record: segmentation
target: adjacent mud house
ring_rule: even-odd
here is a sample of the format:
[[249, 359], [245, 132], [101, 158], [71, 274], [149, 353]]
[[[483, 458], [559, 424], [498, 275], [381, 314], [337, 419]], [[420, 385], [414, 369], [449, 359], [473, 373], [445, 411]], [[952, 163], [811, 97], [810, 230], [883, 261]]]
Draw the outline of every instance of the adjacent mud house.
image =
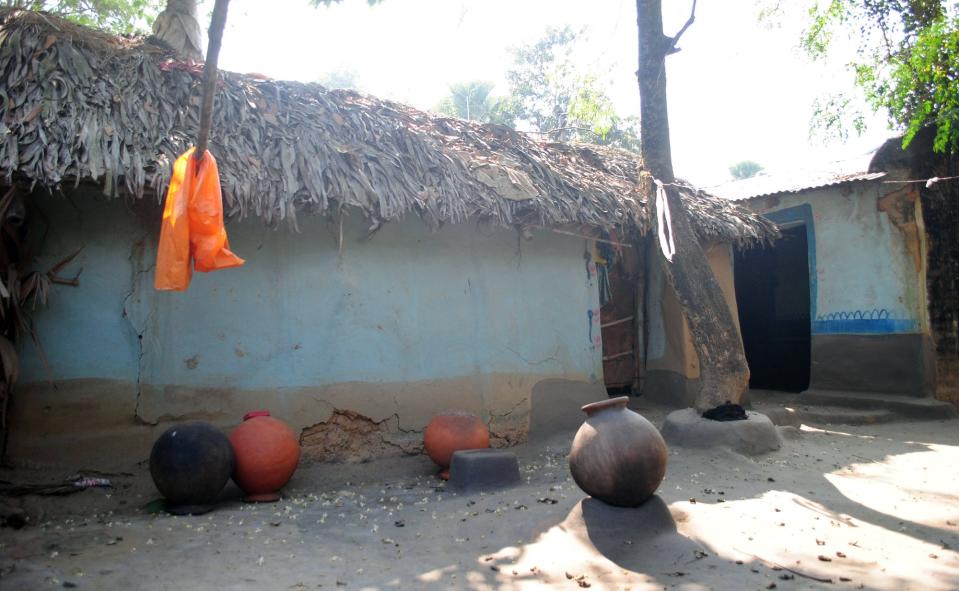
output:
[[[301, 433], [306, 456], [345, 460], [418, 449], [421, 430], [437, 409], [464, 408], [483, 415], [501, 445], [525, 438], [534, 404], [557, 405], [566, 391], [584, 384], [603, 384], [605, 368], [619, 388], [637, 386], [646, 367], [645, 324], [650, 325], [649, 369], [676, 374], [663, 388], [693, 378], [681, 316], [661, 279], [646, 286], [645, 260], [650, 219], [636, 183], [641, 169], [634, 154], [593, 146], [540, 143], [513, 130], [436, 116], [358, 93], [226, 73], [217, 94], [211, 149], [219, 163], [232, 249], [248, 261], [238, 269], [196, 276], [188, 293], [157, 293], [151, 285], [162, 197], [174, 158], [190, 145], [195, 132], [200, 79], [197, 65], [177, 61], [149, 41], [116, 38], [33, 13], [7, 10], [0, 17], [0, 68], [7, 97], [0, 107], [5, 138], [0, 145], [0, 179], [18, 190], [42, 236], [35, 265], [45, 268], [81, 246], [82, 252], [63, 273], [79, 273], [79, 286], [55, 286], [48, 306], [35, 312], [35, 327], [44, 356], [29, 342], [22, 348], [21, 375], [10, 406], [8, 455], [15, 460], [93, 465], [120, 453], [144, 458], [158, 430], [180, 420], [205, 419], [227, 427], [252, 408], [267, 407]], [[685, 200], [704, 241], [715, 245], [715, 267], [731, 287], [730, 245], [769, 238], [772, 224], [730, 203], [684, 185]], [[646, 295], [655, 298], [654, 318], [644, 323]]]
[[957, 400], [956, 289], [957, 271], [955, 181], [925, 183], [925, 178], [955, 174], [955, 161], [931, 153], [931, 138], [923, 132], [908, 151], [902, 151], [900, 137], [889, 140], [857, 172], [793, 178], [759, 177], [718, 188], [717, 193], [745, 205], [780, 225], [783, 237], [770, 247], [738, 249], [735, 258], [735, 279], [741, 329], [752, 374], [752, 387], [796, 391], [857, 391]]

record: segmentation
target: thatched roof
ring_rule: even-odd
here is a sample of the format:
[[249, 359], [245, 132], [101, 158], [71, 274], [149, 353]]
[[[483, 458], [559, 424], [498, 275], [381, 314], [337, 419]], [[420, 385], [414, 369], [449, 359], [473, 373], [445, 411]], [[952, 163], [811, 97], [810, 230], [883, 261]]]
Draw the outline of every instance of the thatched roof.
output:
[[[481, 217], [503, 225], [541, 225], [584, 224], [599, 228], [634, 227], [644, 232], [650, 222], [638, 184], [640, 166], [636, 155], [611, 148], [538, 142], [525, 134], [501, 127], [436, 116], [403, 105], [350, 91], [330, 91], [318, 85], [223, 73], [217, 94], [210, 146], [219, 163], [227, 215], [234, 217], [256, 216], [268, 223], [294, 222], [299, 212], [326, 214], [344, 206], [356, 207], [375, 222], [394, 220], [412, 211], [433, 225]], [[98, 182], [108, 195], [135, 198], [163, 196], [174, 158], [191, 145], [197, 131], [201, 69], [173, 60], [168, 51], [147, 39], [118, 38], [40, 13], [0, 10], [0, 89], [4, 94], [0, 109], [0, 175], [7, 183], [24, 180], [53, 191], [68, 183]], [[684, 185], [685, 201], [703, 238], [742, 241], [768, 237], [770, 224], [740, 208]]]

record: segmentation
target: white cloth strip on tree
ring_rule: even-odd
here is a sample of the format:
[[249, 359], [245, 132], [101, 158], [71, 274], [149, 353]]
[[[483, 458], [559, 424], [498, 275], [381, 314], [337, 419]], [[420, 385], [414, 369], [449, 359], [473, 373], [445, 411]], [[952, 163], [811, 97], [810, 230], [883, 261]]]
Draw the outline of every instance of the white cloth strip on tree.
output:
[[672, 258], [676, 251], [673, 239], [673, 235], [670, 212], [663, 182], [657, 179], [653, 179], [656, 186], [656, 203], [658, 234], [660, 244], [663, 254], [667, 261], [672, 262]]

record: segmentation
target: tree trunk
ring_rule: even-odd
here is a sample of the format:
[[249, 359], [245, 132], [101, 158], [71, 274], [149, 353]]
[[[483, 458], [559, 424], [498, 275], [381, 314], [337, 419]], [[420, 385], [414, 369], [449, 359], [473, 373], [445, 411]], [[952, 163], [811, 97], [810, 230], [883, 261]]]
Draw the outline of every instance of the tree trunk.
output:
[[[674, 45], [674, 39], [663, 35], [661, 0], [637, 0], [639, 51], [638, 81], [641, 101], [641, 152], [645, 167], [650, 175], [666, 184], [667, 203], [671, 213], [672, 235], [676, 251], [671, 262], [662, 260], [668, 280], [673, 287], [686, 316], [700, 364], [700, 386], [695, 405], [700, 411], [716, 406], [726, 401], [739, 402], [748, 387], [749, 372], [740, 335], [734, 323], [731, 312], [704, 253], [677, 191], [667, 184], [675, 181], [671, 161], [665, 70], [665, 57]], [[643, 181], [650, 206], [655, 202], [655, 185], [649, 177]]]
[[214, 6], [209, 29], [209, 40], [204, 69], [204, 74], [202, 86], [203, 94], [201, 102], [200, 121], [197, 143], [196, 158], [202, 160], [206, 151], [212, 123], [214, 100], [216, 89], [218, 59], [228, 12], [229, 0], [216, 0]]
[[199, 61], [203, 59], [201, 40], [201, 29], [197, 17], [197, 8], [198, 0], [168, 0], [166, 8], [157, 17], [153, 26], [154, 35], [159, 39], [167, 44], [182, 57]]

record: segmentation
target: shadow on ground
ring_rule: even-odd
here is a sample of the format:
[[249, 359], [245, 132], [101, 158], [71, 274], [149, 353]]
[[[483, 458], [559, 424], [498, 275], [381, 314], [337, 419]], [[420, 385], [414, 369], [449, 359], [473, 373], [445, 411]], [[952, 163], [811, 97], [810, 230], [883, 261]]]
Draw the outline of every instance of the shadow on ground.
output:
[[[396, 458], [359, 465], [308, 465], [297, 474], [281, 504], [248, 506], [230, 500], [210, 515], [190, 518], [147, 515], [135, 510], [155, 494], [134, 476], [129, 489], [84, 492], [69, 498], [43, 501], [73, 507], [20, 532], [4, 532], [0, 544], [0, 576], [4, 590], [75, 585], [79, 588], [198, 589], [420, 589], [519, 590], [590, 585], [595, 589], [713, 588], [717, 589], [812, 588], [921, 589], [935, 591], [959, 588], [959, 498], [959, 433], [954, 422], [805, 430], [777, 452], [752, 459], [726, 450], [671, 449], [667, 477], [656, 496], [638, 509], [614, 508], [583, 496], [570, 479], [565, 459], [572, 432], [557, 433], [517, 448], [523, 472], [523, 485], [493, 494], [455, 495], [433, 477], [434, 467], [423, 457]], [[642, 411], [658, 423], [665, 412], [652, 407]]]

